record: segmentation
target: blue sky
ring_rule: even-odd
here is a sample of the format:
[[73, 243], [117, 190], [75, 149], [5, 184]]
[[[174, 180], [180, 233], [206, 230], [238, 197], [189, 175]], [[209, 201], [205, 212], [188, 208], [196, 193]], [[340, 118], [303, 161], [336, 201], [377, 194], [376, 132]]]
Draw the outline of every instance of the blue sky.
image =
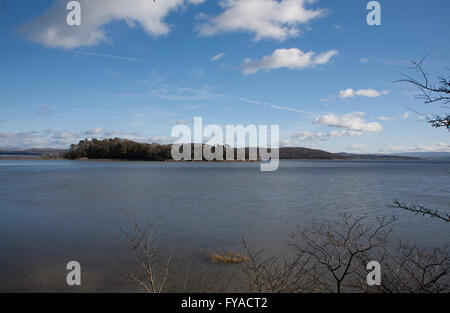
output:
[[366, 0], [327, 1], [289, 0], [159, 0], [155, 1], [91, 0], [80, 1], [82, 26], [68, 26], [66, 22], [66, 1], [5, 0], [5, 8], [0, 13], [0, 147], [65, 147], [85, 137], [120, 137], [149, 142], [170, 142], [171, 128], [178, 123], [190, 121], [200, 115], [207, 124], [279, 125], [283, 145], [311, 147], [334, 152], [361, 152], [450, 151], [449, 133], [444, 129], [433, 129], [408, 108], [427, 114], [437, 113], [443, 110], [439, 105], [427, 105], [415, 98], [416, 90], [410, 86], [391, 83], [400, 77], [399, 71], [408, 71], [409, 62], [427, 56], [424, 66], [431, 76], [448, 75], [450, 42], [448, 38], [450, 3], [445, 0], [419, 1], [381, 1], [381, 26], [368, 26]]

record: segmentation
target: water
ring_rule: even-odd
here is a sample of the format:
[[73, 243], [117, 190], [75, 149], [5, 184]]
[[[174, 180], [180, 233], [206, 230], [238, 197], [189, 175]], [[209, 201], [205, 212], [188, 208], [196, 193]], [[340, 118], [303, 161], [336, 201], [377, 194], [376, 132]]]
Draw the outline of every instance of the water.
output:
[[118, 272], [120, 268], [117, 258], [126, 258], [126, 242], [117, 225], [125, 225], [123, 210], [139, 223], [146, 221], [157, 223], [163, 245], [170, 245], [176, 235], [177, 259], [189, 261], [190, 266], [219, 267], [208, 264], [198, 250], [240, 250], [243, 236], [254, 248], [262, 248], [268, 253], [281, 253], [287, 248], [285, 244], [298, 225], [304, 225], [321, 218], [334, 219], [341, 213], [366, 214], [370, 217], [395, 215], [399, 217], [394, 226], [394, 236], [420, 245], [441, 247], [449, 245], [450, 233], [447, 225], [437, 220], [416, 216], [404, 211], [387, 207], [396, 199], [409, 203], [423, 204], [433, 208], [448, 210], [450, 206], [450, 176], [444, 167], [449, 168], [449, 163], [398, 161], [282, 161], [278, 171], [271, 173], [260, 172], [258, 163], [206, 163], [59, 161], [25, 160], [0, 160], [0, 291], [71, 291], [65, 282], [67, 261], [77, 260], [82, 264], [83, 284], [77, 291], [138, 291], [136, 284], [128, 282]]

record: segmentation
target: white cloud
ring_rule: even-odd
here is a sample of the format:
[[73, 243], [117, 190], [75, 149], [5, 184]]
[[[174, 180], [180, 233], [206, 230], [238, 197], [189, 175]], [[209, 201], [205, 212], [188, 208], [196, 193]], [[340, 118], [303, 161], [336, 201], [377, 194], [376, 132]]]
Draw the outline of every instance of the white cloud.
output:
[[349, 149], [354, 150], [366, 150], [370, 148], [370, 146], [362, 144], [352, 144], [349, 148]]
[[275, 69], [284, 68], [299, 70], [305, 68], [328, 63], [332, 57], [338, 54], [338, 50], [333, 50], [316, 55], [315, 52], [311, 51], [305, 53], [297, 48], [293, 48], [289, 49], [278, 49], [274, 51], [272, 55], [266, 56], [259, 60], [246, 59], [244, 63], [244, 67], [243, 71], [245, 75], [252, 74], [265, 69], [266, 71]]
[[320, 133], [314, 134], [309, 131], [303, 131], [296, 134], [293, 134], [291, 137], [294, 139], [302, 141], [307, 141], [311, 140], [324, 139], [328, 136], [327, 135], [323, 133]]
[[332, 114], [328, 114], [315, 119], [314, 123], [325, 125], [330, 127], [341, 128], [333, 130], [327, 134], [320, 132], [315, 134], [308, 131], [302, 131], [291, 136], [293, 138], [300, 141], [307, 141], [318, 140], [323, 141], [334, 138], [360, 136], [366, 133], [372, 133], [379, 132], [383, 130], [382, 126], [378, 123], [374, 122], [366, 122], [364, 119], [365, 113], [361, 112], [354, 112], [352, 113], [346, 114], [339, 116]]
[[87, 135], [97, 135], [102, 133], [103, 131], [102, 127], [97, 127], [97, 128], [90, 130], [85, 131], [84, 134]]
[[324, 141], [334, 138], [347, 137], [360, 136], [364, 133], [362, 131], [358, 131], [350, 130], [342, 129], [344, 130], [334, 130], [327, 134], [321, 132], [317, 133], [312, 133], [309, 131], [302, 131], [291, 136], [294, 139], [301, 141], [311, 141], [315, 140]]
[[0, 147], [6, 148], [13, 147], [43, 147], [43, 141], [38, 132], [32, 131], [26, 132], [13, 133], [9, 132], [0, 132]]
[[[366, 132], [368, 133], [379, 132], [383, 130], [382, 126], [376, 122], [366, 122], [364, 119], [365, 113], [361, 112], [355, 112], [351, 113], [338, 116], [332, 114], [328, 114], [318, 118], [313, 123], [326, 125], [332, 127], [342, 128], [346, 131], [346, 135], [352, 135], [353, 132], [358, 133]], [[335, 134], [338, 135], [338, 133]]]
[[153, 143], [166, 144], [170, 144], [174, 143], [177, 138], [175, 138], [167, 136], [153, 136], [151, 137], [145, 138], [141, 141], [139, 142]]
[[390, 117], [382, 116], [377, 118], [380, 120], [385, 121], [396, 120], [398, 118], [404, 119], [408, 119], [410, 115], [410, 112], [405, 112], [405, 113], [398, 117]]
[[291, 141], [289, 140], [283, 140], [280, 142], [280, 146], [283, 147], [292, 147], [293, 145]]
[[222, 58], [227, 54], [224, 53], [220, 53], [216, 55], [211, 58], [211, 61], [214, 62], [215, 62]]
[[339, 97], [344, 98], [354, 97], [354, 90], [349, 88], [350, 89], [348, 89], [341, 91], [340, 92]]
[[361, 58], [360, 62], [364, 64], [368, 62], [370, 60], [367, 58]]
[[363, 132], [362, 131], [350, 130], [345, 129], [343, 130], [334, 130], [330, 132], [327, 136], [328, 136], [328, 138], [347, 137], [359, 136], [363, 134]]
[[357, 96], [361, 96], [373, 98], [382, 96], [386, 95], [390, 92], [389, 91], [383, 90], [384, 91], [379, 91], [372, 89], [365, 89], [355, 90], [351, 88], [348, 88], [348, 89], [340, 91], [339, 97], [342, 98], [352, 98]]
[[275, 0], [223, 0], [219, 2], [224, 11], [220, 14], [214, 17], [204, 14], [198, 16], [205, 21], [196, 28], [200, 35], [205, 36], [211, 36], [220, 33], [234, 32], [241, 31], [255, 34], [255, 40], [260, 40], [266, 38], [274, 39], [282, 41], [290, 37], [298, 37], [301, 33], [298, 25], [305, 24], [314, 19], [325, 16], [327, 11], [323, 9], [312, 9], [305, 7], [317, 1], [315, 0], [283, 0], [279, 1]]
[[165, 0], [161, 1], [137, 0], [130, 1], [116, 0], [97, 0], [93, 1], [85, 0], [79, 0], [82, 9], [81, 16], [81, 26], [68, 26], [66, 22], [66, 17], [69, 11], [66, 10], [67, 1], [63, 0], [57, 0], [53, 6], [45, 13], [21, 28], [27, 35], [32, 40], [48, 47], [57, 48], [72, 49], [83, 46], [92, 46], [108, 40], [104, 26], [113, 21], [121, 20], [126, 22], [129, 27], [134, 27], [137, 22], [149, 34], [155, 37], [168, 34], [170, 31], [170, 25], [165, 22], [166, 16], [171, 12], [182, 8], [188, 4], [198, 4], [204, 2], [204, 0]]
[[377, 118], [380, 120], [383, 121], [395, 120], [397, 118], [393, 117], [390, 117], [382, 116]]

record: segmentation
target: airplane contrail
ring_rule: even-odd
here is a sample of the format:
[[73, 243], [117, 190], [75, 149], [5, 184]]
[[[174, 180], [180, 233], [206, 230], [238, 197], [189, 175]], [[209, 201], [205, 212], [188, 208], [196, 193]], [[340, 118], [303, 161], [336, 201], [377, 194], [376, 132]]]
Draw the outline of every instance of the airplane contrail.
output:
[[142, 62], [143, 60], [138, 59], [134, 58], [124, 57], [111, 55], [105, 54], [96, 53], [86, 52], [78, 52], [77, 54], [87, 55], [94, 56], [110, 58], [114, 58], [115, 59], [128, 61], [137, 62]]

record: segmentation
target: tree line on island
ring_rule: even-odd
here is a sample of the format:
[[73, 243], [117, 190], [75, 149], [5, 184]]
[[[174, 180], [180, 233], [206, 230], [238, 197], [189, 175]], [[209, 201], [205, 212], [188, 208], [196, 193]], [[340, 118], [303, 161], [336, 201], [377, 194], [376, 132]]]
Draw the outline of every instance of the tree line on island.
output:
[[[156, 161], [169, 161], [173, 160], [171, 154], [172, 145], [168, 144], [164, 145], [155, 143], [141, 143], [126, 139], [117, 138], [100, 140], [100, 139], [83, 139], [77, 144], [72, 144], [69, 150], [63, 150], [60, 155], [67, 159], [77, 160], [84, 159], [100, 159], [123, 160]], [[283, 147], [279, 149], [279, 158], [286, 160], [338, 160], [361, 159], [387, 159], [415, 159], [415, 158], [404, 156], [374, 154], [366, 155], [342, 153], [332, 153], [321, 150], [298, 147]], [[245, 148], [245, 159], [249, 161], [249, 148]], [[226, 151], [227, 147], [223, 147], [223, 159], [226, 160]], [[192, 159], [194, 159], [194, 144], [191, 144]], [[234, 148], [234, 155], [237, 156], [237, 148]], [[215, 153], [215, 147], [210, 148]], [[260, 159], [258, 154], [258, 160]]]
[[[107, 159], [130, 160], [157, 161], [165, 161], [172, 160], [171, 151], [173, 145], [165, 145], [153, 143], [141, 143], [125, 139], [115, 138], [102, 140], [96, 139], [88, 139], [82, 140], [77, 144], [71, 145], [70, 150], [65, 153], [64, 157], [68, 159]], [[340, 154], [335, 154], [319, 150], [293, 147], [280, 148], [279, 153], [280, 159], [348, 159]], [[249, 161], [249, 148], [245, 148], [245, 158]], [[226, 146], [223, 150], [224, 156], [224, 161], [226, 158]], [[194, 144], [191, 144], [192, 156], [194, 152]], [[235, 155], [237, 155], [237, 148], [234, 148]], [[211, 147], [212, 151], [214, 152], [215, 147]]]
[[72, 144], [69, 151], [64, 156], [65, 158], [72, 159], [110, 159], [133, 160], [166, 161], [165, 160], [171, 159], [171, 147], [167, 145], [140, 143], [129, 140], [117, 138], [101, 140], [97, 139], [88, 139], [82, 140], [77, 144]]

